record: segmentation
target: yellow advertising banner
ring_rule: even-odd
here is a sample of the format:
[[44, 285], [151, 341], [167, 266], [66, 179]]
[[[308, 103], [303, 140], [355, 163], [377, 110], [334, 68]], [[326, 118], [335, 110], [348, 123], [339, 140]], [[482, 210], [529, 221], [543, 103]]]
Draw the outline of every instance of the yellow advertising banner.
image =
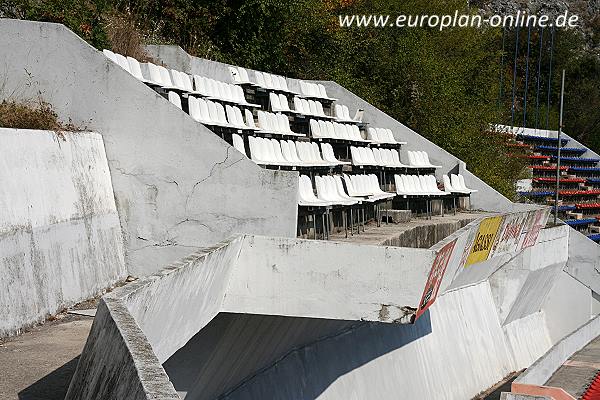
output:
[[472, 245], [471, 250], [467, 259], [465, 266], [480, 262], [487, 260], [495, 241], [496, 236], [502, 223], [503, 217], [499, 216], [497, 217], [492, 217], [484, 219], [481, 223]]

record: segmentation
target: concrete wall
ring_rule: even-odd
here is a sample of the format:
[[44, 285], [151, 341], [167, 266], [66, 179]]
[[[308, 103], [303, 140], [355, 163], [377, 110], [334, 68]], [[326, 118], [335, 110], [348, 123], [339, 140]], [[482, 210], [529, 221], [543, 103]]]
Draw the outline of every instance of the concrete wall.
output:
[[415, 311], [406, 307], [417, 307], [435, 255], [431, 250], [422, 249], [383, 247], [321, 241], [297, 240], [278, 238], [248, 237], [242, 245], [241, 260], [233, 273], [223, 307], [223, 311], [248, 313], [350, 320], [364, 320], [388, 322], [400, 322]]
[[577, 329], [557, 343], [551, 348], [522, 374], [513, 382], [517, 384], [536, 385], [544, 385], [552, 375], [571, 355], [580, 350], [592, 340], [597, 337], [600, 330], [600, 318], [596, 317]]
[[143, 400], [180, 400], [178, 396], [141, 330], [123, 303], [118, 298], [108, 295], [99, 303], [91, 330], [66, 396], [65, 400], [99, 399], [114, 400], [120, 399]]
[[[361, 325], [340, 334], [295, 350], [224, 397], [228, 399], [384, 399], [462, 399], [471, 398], [485, 388], [489, 387], [520, 367], [513, 357], [511, 345], [496, 316], [489, 285], [486, 282], [443, 295], [430, 310], [427, 318], [419, 319], [415, 325], [388, 325], [376, 323]], [[539, 342], [541, 337], [550, 345], [541, 325], [530, 323], [530, 330], [516, 329], [521, 340], [530, 345]], [[541, 353], [530, 355], [535, 359]]]
[[[436, 171], [438, 177], [458, 167], [458, 171], [464, 175], [466, 186], [480, 191], [471, 196], [471, 206], [475, 209], [482, 209], [488, 211], [508, 211], [513, 209], [513, 203], [468, 171], [464, 162], [454, 156], [362, 99], [336, 83], [327, 81], [313, 81], [324, 85], [330, 97], [339, 99], [339, 103], [347, 105], [352, 117], [358, 108], [365, 111], [364, 121], [375, 127], [391, 128], [397, 140], [409, 142], [401, 149], [401, 159], [407, 160], [407, 150], [423, 150], [428, 153], [432, 163], [444, 167]], [[190, 56], [178, 46], [163, 46], [151, 45], [146, 48], [153, 56], [172, 68], [228, 82], [233, 81], [226, 64]], [[289, 89], [300, 92], [299, 80], [287, 78]], [[248, 70], [251, 75], [254, 70]]]
[[572, 228], [570, 231], [568, 247], [568, 259], [565, 271], [596, 293], [600, 293], [600, 246], [590, 240], [584, 235]]
[[561, 272], [546, 300], [544, 308], [548, 330], [553, 343], [556, 343], [572, 331], [574, 327], [580, 326], [586, 323], [591, 317], [591, 304], [592, 300], [591, 291], [582, 284], [568, 274], [561, 271]]
[[51, 104], [62, 119], [98, 131], [103, 135], [121, 224], [127, 252], [126, 259], [131, 275], [142, 275], [154, 272], [194, 251], [237, 233], [253, 233], [280, 236], [296, 236], [297, 173], [272, 172], [260, 168], [213, 133], [130, 75], [63, 26], [56, 24], [0, 19], [0, 52], [3, 56], [0, 66], [0, 77], [6, 84], [4, 96], [13, 92], [13, 98], [28, 99], [40, 96]]
[[96, 295], [127, 275], [124, 260], [122, 239], [102, 137], [95, 133], [66, 134], [65, 140], [58, 138], [54, 132], [0, 128], [0, 257], [0, 337], [12, 334], [70, 305]]

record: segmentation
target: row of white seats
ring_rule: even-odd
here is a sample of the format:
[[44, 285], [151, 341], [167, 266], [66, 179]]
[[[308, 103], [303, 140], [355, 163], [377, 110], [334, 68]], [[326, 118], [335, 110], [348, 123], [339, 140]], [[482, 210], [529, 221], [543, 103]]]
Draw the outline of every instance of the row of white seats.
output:
[[435, 176], [431, 175], [423, 175], [419, 176], [413, 175], [395, 175], [394, 177], [396, 189], [396, 194], [404, 196], [433, 196], [448, 195], [449, 193], [438, 188]]
[[162, 66], [156, 65], [152, 63], [146, 63], [149, 75], [146, 79], [143, 75], [140, 64], [137, 60], [131, 57], [125, 57], [122, 55], [105, 49], [103, 52], [107, 57], [138, 79], [143, 82], [159, 86], [166, 90], [175, 90], [203, 96], [218, 100], [246, 106], [259, 107], [258, 105], [249, 103], [246, 101], [243, 89], [235, 85], [196, 75], [193, 76], [193, 83], [190, 76], [186, 73], [173, 69], [169, 70]]
[[259, 110], [257, 114], [258, 114], [258, 124], [261, 129], [262, 130], [268, 133], [275, 133], [280, 135], [295, 136], [306, 136], [303, 134], [296, 133], [291, 130], [288, 117], [286, 115], [279, 113], [274, 113], [262, 111]]
[[[104, 49], [103, 53], [105, 56], [131, 74], [139, 80], [143, 82], [150, 82], [145, 79], [142, 73], [140, 63], [135, 59], [131, 57], [126, 57], [120, 54]], [[165, 67], [165, 71], [169, 74]]]
[[[305, 175], [300, 175], [299, 180], [299, 188], [298, 205], [303, 206], [324, 207], [338, 205], [345, 206], [349, 206], [366, 202], [374, 202], [389, 199], [395, 197], [395, 194], [385, 192], [380, 189], [378, 180], [375, 175], [343, 175], [344, 182], [342, 182], [342, 177], [338, 175], [332, 176], [315, 176], [316, 195], [309, 177]], [[344, 188], [344, 183], [346, 184], [346, 191]]]
[[367, 133], [367, 139], [376, 143], [387, 144], [407, 144], [404, 142], [397, 142], [394, 137], [391, 129], [385, 128], [368, 128]]
[[332, 117], [326, 115], [323, 108], [322, 104], [318, 101], [313, 100], [309, 100], [295, 96], [293, 100], [294, 104], [294, 110], [295, 112], [303, 115], [314, 116], [322, 118], [331, 119]]
[[343, 176], [349, 195], [356, 197], [366, 197], [370, 201], [386, 200], [395, 197], [395, 194], [382, 191], [378, 180], [377, 176], [373, 174], [365, 175], [350, 175], [344, 174]]
[[[247, 124], [239, 108], [235, 106], [226, 105], [224, 108], [220, 103], [191, 96], [189, 96], [188, 101], [189, 113], [191, 117], [197, 121], [206, 125], [237, 129], [254, 130], [259, 130], [255, 127], [252, 114], [249, 110], [245, 110], [247, 119], [251, 121], [252, 125]], [[181, 97], [174, 91], [168, 91], [168, 97], [169, 101], [182, 110]]]
[[343, 124], [329, 121], [317, 120], [313, 120], [311, 119], [309, 123], [311, 133], [313, 138], [328, 138], [360, 142], [365, 142], [365, 139], [360, 135], [360, 130], [357, 125]]
[[335, 117], [338, 121], [343, 122], [356, 122], [357, 120], [350, 117], [349, 110], [347, 106], [345, 105], [336, 104], [334, 108]]
[[465, 181], [463, 176], [459, 174], [451, 174], [449, 178], [446, 174], [443, 176], [444, 186], [445, 191], [452, 193], [469, 194], [477, 192], [477, 190], [466, 187]]
[[409, 165], [413, 167], [426, 168], [441, 168], [441, 166], [431, 164], [428, 154], [424, 151], [408, 151], [407, 153], [408, 157]]
[[400, 160], [398, 151], [391, 149], [384, 149], [361, 147], [355, 147], [353, 146], [350, 148], [352, 160], [352, 164], [356, 166], [378, 166], [398, 168], [410, 168], [410, 166], [403, 164]]
[[[249, 110], [243, 110], [246, 114], [246, 119], [242, 114], [241, 109], [235, 106], [225, 105], [224, 108], [222, 104], [201, 98], [196, 98], [191, 95], [188, 99], [189, 115], [197, 121], [207, 125], [246, 130], [258, 130], [254, 124], [254, 120], [252, 114]], [[169, 92], [169, 97], [171, 98], [173, 92]]]
[[265, 89], [282, 91], [284, 92], [295, 93], [288, 88], [286, 79], [284, 77], [259, 71], [254, 71], [255, 80], [251, 81], [245, 68], [230, 66], [229, 69], [235, 84], [249, 84], [260, 87]]
[[[332, 148], [327, 146], [323, 147], [323, 154], [321, 154], [318, 144], [314, 142], [309, 142], [271, 139], [249, 136], [248, 139], [251, 159], [258, 164], [265, 165], [291, 166], [298, 167], [330, 167], [345, 164], [335, 158]], [[234, 146], [241, 152], [245, 152], [245, 148], [240, 138], [234, 138]]]
[[331, 98], [327, 95], [325, 87], [321, 84], [317, 84], [303, 81], [300, 81], [300, 86], [301, 92], [304, 96], [309, 97], [322, 99], [332, 101], [334, 101], [338, 99]]
[[[197, 121], [206, 125], [228, 128], [246, 130], [290, 136], [305, 136], [305, 135], [292, 132], [287, 115], [277, 114], [258, 110], [258, 120], [259, 126], [255, 125], [254, 117], [251, 111], [245, 108], [243, 116], [240, 107], [228, 105], [223, 106], [222, 104], [201, 98], [190, 96], [188, 97], [189, 115]], [[170, 91], [168, 95], [169, 100], [178, 107], [182, 109], [181, 100], [177, 93]]]
[[[239, 86], [216, 80], [204, 77], [198, 75], [194, 75], [194, 83], [196, 91], [194, 92], [204, 96], [219, 100], [242, 105], [260, 108], [260, 105], [249, 103], [246, 101], [243, 89]], [[181, 73], [184, 77], [188, 74]]]

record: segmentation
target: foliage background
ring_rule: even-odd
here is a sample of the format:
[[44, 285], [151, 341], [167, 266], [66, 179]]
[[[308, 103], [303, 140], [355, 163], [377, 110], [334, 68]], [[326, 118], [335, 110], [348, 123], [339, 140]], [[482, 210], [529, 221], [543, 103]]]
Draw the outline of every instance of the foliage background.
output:
[[[546, 31], [539, 50], [540, 31], [530, 32], [530, 78], [525, 86], [527, 29], [521, 30], [520, 35], [500, 29], [456, 28], [440, 32], [434, 29], [339, 28], [338, 14], [432, 14], [475, 13], [479, 10], [466, 7], [464, 0], [194, 0], [0, 0], [0, 16], [63, 23], [97, 48], [112, 48], [122, 53], [143, 58], [139, 42], [178, 44], [192, 55], [299, 78], [334, 80], [465, 161], [472, 171], [508, 197], [513, 197], [515, 181], [524, 176], [524, 164], [519, 159], [509, 157], [502, 138], [484, 133], [490, 122], [511, 122], [511, 112], [515, 40], [520, 40], [515, 89], [515, 124], [522, 125], [525, 92], [528, 98], [527, 126], [537, 125], [545, 128], [548, 114], [548, 128], [557, 129], [560, 69], [567, 69], [567, 85], [565, 109], [566, 131], [596, 150], [600, 150], [600, 63], [597, 56], [586, 51], [582, 34], [576, 31], [556, 31], [550, 94], [551, 106], [547, 110], [550, 34]], [[537, 66], [541, 58], [540, 101], [536, 110]]]

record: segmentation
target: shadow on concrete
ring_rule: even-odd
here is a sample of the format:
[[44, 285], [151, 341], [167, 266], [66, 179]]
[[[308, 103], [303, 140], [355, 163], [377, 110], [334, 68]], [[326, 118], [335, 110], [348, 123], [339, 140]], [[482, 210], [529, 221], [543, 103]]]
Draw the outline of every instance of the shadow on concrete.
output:
[[222, 313], [163, 364], [166, 371], [176, 390], [188, 400], [223, 398], [262, 398], [271, 389], [285, 382], [287, 398], [297, 400], [311, 400], [316, 398], [341, 376], [373, 360], [431, 333], [431, 322], [429, 312], [425, 312], [414, 325], [405, 325], [355, 321], [347, 321], [260, 315]]
[[77, 356], [62, 366], [48, 374], [25, 389], [18, 393], [18, 400], [64, 400], [67, 391], [72, 377], [78, 364], [79, 356]]

